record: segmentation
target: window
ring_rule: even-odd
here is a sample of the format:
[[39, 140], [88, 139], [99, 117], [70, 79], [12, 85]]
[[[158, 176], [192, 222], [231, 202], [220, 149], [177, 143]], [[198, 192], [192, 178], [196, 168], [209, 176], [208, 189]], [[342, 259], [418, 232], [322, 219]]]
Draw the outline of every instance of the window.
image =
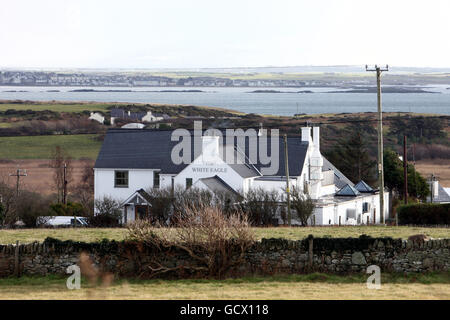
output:
[[115, 187], [118, 188], [127, 188], [128, 186], [129, 179], [128, 176], [128, 171], [115, 171]]
[[369, 204], [368, 202], [364, 202], [363, 205], [362, 209], [363, 213], [365, 213], [369, 212]]
[[159, 188], [160, 186], [160, 173], [158, 171], [154, 171], [153, 180], [153, 187], [155, 188]]
[[186, 189], [190, 188], [192, 186], [193, 182], [192, 178], [186, 178]]

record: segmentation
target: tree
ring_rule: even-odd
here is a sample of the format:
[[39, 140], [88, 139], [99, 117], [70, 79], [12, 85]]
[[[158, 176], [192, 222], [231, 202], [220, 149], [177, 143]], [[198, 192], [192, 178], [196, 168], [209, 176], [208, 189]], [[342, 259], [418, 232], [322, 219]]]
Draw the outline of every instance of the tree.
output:
[[403, 136], [406, 135], [411, 142], [425, 142], [433, 140], [437, 138], [446, 138], [446, 133], [445, 129], [446, 125], [444, 119], [435, 118], [418, 116], [419, 117], [406, 118], [402, 118], [398, 117], [393, 119], [391, 123], [390, 128], [389, 134], [397, 137], [398, 144], [401, 144], [403, 140]]
[[43, 196], [39, 193], [23, 190], [20, 195], [20, 197], [17, 202], [15, 206], [16, 214], [18, 219], [24, 223], [26, 227], [35, 227], [38, 216], [44, 216], [48, 215], [50, 202], [48, 198]]
[[84, 167], [81, 179], [77, 185], [73, 189], [73, 193], [71, 198], [81, 204], [84, 210], [84, 216], [89, 216], [93, 214], [94, 210], [94, 177], [92, 165], [86, 163]]
[[279, 207], [279, 194], [276, 190], [268, 191], [261, 188], [255, 188], [253, 189], [249, 189], [245, 196], [245, 199], [240, 204], [242, 212], [248, 215], [249, 219], [251, 223], [257, 226], [264, 225], [271, 225], [276, 217], [277, 212]]
[[94, 205], [96, 213], [94, 216], [88, 218], [89, 225], [97, 227], [115, 227], [120, 224], [120, 220], [122, 216], [122, 211], [119, 202], [114, 199], [106, 196], [101, 199], [95, 200]]
[[16, 208], [16, 204], [17, 194], [14, 188], [9, 187], [7, 183], [0, 181], [0, 194], [2, 202], [1, 204], [3, 209], [2, 213], [2, 217], [0, 220], [0, 224], [5, 225], [13, 224], [17, 219]]
[[[403, 163], [396, 152], [388, 148], [384, 153], [384, 169], [385, 185], [390, 189], [398, 193], [403, 199], [404, 191], [404, 174]], [[408, 194], [413, 197], [423, 200], [425, 200], [429, 192], [428, 185], [425, 178], [419, 173], [415, 169], [414, 165], [408, 164], [407, 168], [408, 182]]]
[[[54, 169], [54, 185], [56, 190], [57, 196], [57, 201], [62, 202], [64, 198], [64, 189], [65, 185], [64, 176], [64, 170], [66, 171], [65, 173], [66, 183], [67, 181], [66, 190], [67, 190], [68, 185], [71, 181], [72, 169], [71, 163], [71, 159], [66, 153], [60, 146], [56, 146], [52, 152], [51, 156], [50, 167]], [[66, 169], [63, 168], [66, 166]]]
[[352, 181], [355, 183], [362, 180], [370, 184], [376, 180], [375, 175], [376, 161], [370, 158], [369, 154], [366, 147], [365, 140], [360, 131], [356, 131], [349, 139], [339, 141], [337, 145], [329, 152], [325, 154], [330, 162], [334, 163], [339, 170]]
[[315, 202], [311, 198], [307, 189], [301, 190], [297, 187], [293, 186], [291, 193], [291, 204], [292, 208], [296, 210], [298, 217], [303, 227], [308, 225], [308, 220], [313, 214], [315, 206]]

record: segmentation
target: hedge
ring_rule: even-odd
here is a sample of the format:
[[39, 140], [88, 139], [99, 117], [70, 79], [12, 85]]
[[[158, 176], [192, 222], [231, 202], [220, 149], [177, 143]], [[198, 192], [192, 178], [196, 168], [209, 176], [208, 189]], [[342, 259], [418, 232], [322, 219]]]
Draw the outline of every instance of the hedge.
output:
[[409, 224], [422, 225], [450, 225], [450, 203], [448, 204], [420, 203], [422, 204], [413, 204], [403, 205], [398, 208], [397, 212], [399, 219], [399, 224], [405, 225]]

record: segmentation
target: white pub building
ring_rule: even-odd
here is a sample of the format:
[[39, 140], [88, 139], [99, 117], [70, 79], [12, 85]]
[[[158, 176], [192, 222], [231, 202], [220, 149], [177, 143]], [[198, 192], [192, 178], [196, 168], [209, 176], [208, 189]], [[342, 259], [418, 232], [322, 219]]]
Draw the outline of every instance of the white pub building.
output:
[[[276, 135], [267, 136], [265, 129], [258, 132], [254, 129], [235, 131], [233, 139], [229, 139], [227, 133], [222, 137], [223, 130], [208, 130], [196, 136], [196, 132], [182, 129], [183, 135], [179, 134], [180, 129], [173, 131], [133, 129], [110, 129], [106, 136], [94, 167], [95, 177], [95, 200], [111, 197], [121, 202], [124, 212], [122, 222], [126, 223], [151, 213], [151, 206], [147, 190], [153, 188], [193, 187], [207, 189], [212, 192], [223, 191], [238, 192], [245, 195], [251, 188], [262, 188], [269, 191], [277, 190], [285, 201], [286, 185], [285, 150], [283, 138]], [[362, 180], [355, 184], [346, 177], [320, 153], [319, 127], [302, 127], [300, 137], [287, 137], [289, 176], [290, 185], [302, 190], [306, 187], [312, 199], [316, 200], [316, 207], [310, 224], [323, 225], [369, 224], [380, 223], [379, 191], [374, 190]], [[385, 192], [384, 222], [389, 216], [389, 192]], [[296, 223], [294, 211], [292, 223]]]

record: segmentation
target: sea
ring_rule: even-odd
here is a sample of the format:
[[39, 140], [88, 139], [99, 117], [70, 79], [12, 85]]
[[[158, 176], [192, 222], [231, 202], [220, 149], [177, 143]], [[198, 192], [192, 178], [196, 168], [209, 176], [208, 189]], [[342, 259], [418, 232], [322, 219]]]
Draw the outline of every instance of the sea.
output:
[[[377, 112], [377, 98], [375, 93], [356, 93], [346, 92], [347, 89], [328, 87], [279, 88], [231, 87], [69, 87], [34, 87], [0, 86], [0, 100], [61, 101], [71, 101], [148, 103], [191, 105], [223, 108], [248, 113], [287, 116], [299, 114]], [[427, 85], [419, 88], [433, 93], [386, 93], [382, 95], [382, 107], [384, 112], [403, 112], [428, 113], [450, 115], [450, 85]], [[266, 91], [262, 93], [253, 93], [257, 90]], [[328, 91], [341, 91], [338, 93], [332, 93]], [[299, 91], [311, 91], [309, 92], [297, 93]], [[270, 90], [279, 92], [269, 92]]]

